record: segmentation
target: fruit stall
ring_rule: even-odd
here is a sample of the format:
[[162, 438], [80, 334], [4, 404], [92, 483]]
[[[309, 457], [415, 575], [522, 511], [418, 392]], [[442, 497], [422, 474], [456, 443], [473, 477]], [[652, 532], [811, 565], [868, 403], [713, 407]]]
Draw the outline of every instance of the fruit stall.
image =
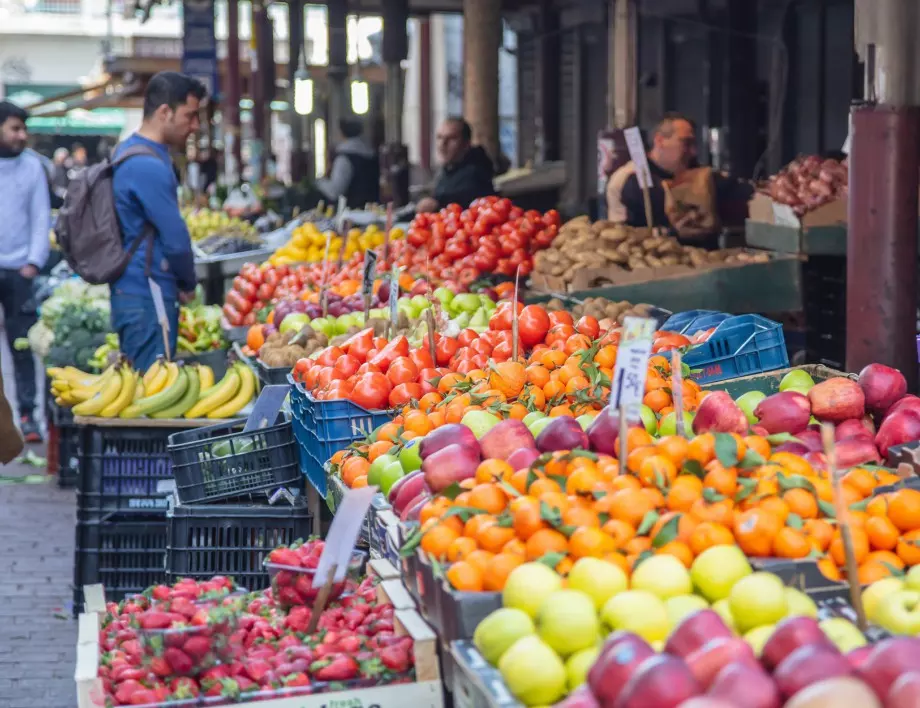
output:
[[[898, 371], [876, 363], [852, 374], [817, 363], [791, 367], [782, 325], [760, 313], [786, 310], [784, 296], [744, 294], [729, 270], [770, 291], [768, 274], [795, 260], [752, 248], [700, 254], [649, 234], [517, 208], [506, 199], [486, 199], [417, 217], [406, 229], [354, 229], [340, 235], [307, 221], [292, 228], [266, 263], [242, 265], [220, 309], [221, 335], [236, 342], [220, 377], [204, 362], [162, 361], [140, 373], [116, 353], [50, 366], [52, 410], [79, 430], [74, 608], [80, 623], [76, 685], [79, 706], [197, 706], [263, 703], [276, 708], [340, 705], [499, 706], [765, 708], [852, 705], [898, 708], [919, 705], [920, 627], [914, 616], [920, 593], [920, 484], [912, 453], [920, 443], [920, 403]], [[581, 256], [594, 237], [613, 290], [574, 289], [590, 263]], [[704, 281], [718, 293], [691, 298]]]

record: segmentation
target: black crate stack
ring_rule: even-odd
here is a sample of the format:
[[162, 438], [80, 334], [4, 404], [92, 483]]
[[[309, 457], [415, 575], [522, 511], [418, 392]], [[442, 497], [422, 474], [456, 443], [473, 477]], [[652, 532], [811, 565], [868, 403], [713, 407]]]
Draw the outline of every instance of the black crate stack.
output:
[[71, 411], [56, 404], [50, 387], [46, 389], [45, 404], [45, 416], [47, 427], [47, 474], [56, 477], [58, 486], [62, 488], [72, 488], [76, 486], [79, 472], [80, 442], [79, 428], [74, 424]]
[[236, 424], [224, 424], [174, 433], [168, 442], [175, 480], [175, 492], [167, 512], [166, 580], [171, 583], [183, 577], [202, 579], [218, 574], [231, 577], [239, 584], [250, 589], [267, 588], [269, 579], [262, 566], [263, 559], [273, 548], [310, 535], [314, 524], [303, 494], [303, 479], [290, 421], [243, 433]]
[[807, 363], [821, 364], [840, 370], [844, 370], [846, 359], [846, 258], [842, 256], [810, 256], [802, 266], [804, 307], [807, 326], [806, 335]]

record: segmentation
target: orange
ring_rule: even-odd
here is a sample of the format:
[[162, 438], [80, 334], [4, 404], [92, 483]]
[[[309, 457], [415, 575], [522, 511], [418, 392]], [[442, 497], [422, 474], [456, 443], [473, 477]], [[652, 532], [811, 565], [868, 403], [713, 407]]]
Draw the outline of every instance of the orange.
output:
[[920, 564], [920, 530], [914, 530], [904, 534], [899, 541], [896, 548], [896, 553], [907, 566], [911, 566]]
[[651, 538], [647, 536], [637, 536], [627, 542], [627, 543], [623, 550], [629, 555], [635, 555], [637, 556], [651, 549]]
[[874, 549], [879, 550], [890, 551], [896, 548], [900, 534], [897, 528], [889, 518], [881, 516], [870, 516], [865, 525], [865, 529], [869, 540], [870, 546]]
[[743, 439], [747, 448], [756, 452], [766, 461], [771, 455], [771, 447], [769, 442], [763, 437], [756, 435], [749, 435]]
[[608, 562], [619, 567], [627, 576], [631, 573], [630, 564], [623, 552], [615, 551], [605, 555], [602, 559]]
[[542, 528], [548, 527], [541, 516], [540, 505], [538, 501], [528, 497], [528, 502], [521, 505], [514, 509], [512, 513], [513, 519], [513, 528], [518, 538], [525, 541]]
[[604, 498], [609, 500], [608, 512], [611, 518], [625, 521], [635, 528], [639, 526], [643, 519], [649, 511], [653, 511], [655, 507], [652, 501], [643, 494], [642, 490], [628, 489], [623, 489]]
[[729, 498], [733, 498], [737, 490], [737, 470], [733, 467], [726, 468], [717, 460], [713, 460], [705, 466], [706, 473], [703, 480], [703, 486]]
[[370, 464], [365, 458], [355, 455], [346, 459], [341, 468], [341, 477], [347, 487], [352, 487], [355, 480], [360, 476], [366, 476], [369, 468]]
[[834, 496], [833, 487], [830, 481], [826, 478], [810, 477], [809, 480], [815, 489], [819, 500], [831, 503], [834, 501]]
[[454, 589], [465, 592], [478, 592], [483, 590], [483, 574], [476, 566], [464, 561], [460, 561], [451, 565], [446, 572], [446, 578]]
[[376, 432], [376, 439], [379, 441], [387, 441], [394, 443], [398, 441], [400, 426], [394, 422], [388, 422], [379, 427]]
[[773, 539], [783, 526], [783, 522], [776, 516], [764, 510], [757, 508], [753, 508], [738, 514], [735, 519], [733, 529], [736, 541], [743, 551], [750, 556], [768, 556], [772, 553]]
[[802, 519], [813, 519], [818, 517], [818, 509], [817, 500], [814, 494], [808, 490], [800, 488], [794, 488], [787, 491], [783, 494], [782, 500], [786, 503], [789, 513], [797, 515]]
[[654, 487], [644, 487], [639, 490], [640, 494], [647, 499], [654, 509], [663, 509], [665, 505], [665, 499], [662, 492], [658, 489]]
[[539, 478], [534, 480], [526, 492], [531, 496], [538, 498], [548, 493], [561, 493], [562, 489], [556, 481], [548, 478]]
[[350, 487], [354, 489], [366, 487], [368, 486], [368, 479], [366, 475], [363, 475], [356, 478]]
[[368, 448], [368, 458], [369, 462], [372, 462], [382, 455], [388, 453], [393, 447], [393, 443], [387, 440], [378, 440], [370, 445]]
[[571, 556], [567, 555], [559, 561], [555, 567], [557, 573], [563, 576], [567, 576], [571, 570], [574, 565], [574, 561]]
[[477, 467], [475, 478], [478, 483], [496, 482], [502, 480], [509, 481], [515, 470], [507, 462], [497, 459], [486, 459]]
[[867, 561], [858, 566], [858, 579], [861, 585], [867, 585], [882, 579], [890, 577], [895, 574], [892, 569], [880, 562]]
[[769, 461], [783, 467], [786, 473], [790, 475], [796, 475], [809, 476], [814, 474], [814, 470], [806, 460], [798, 455], [788, 452], [775, 452], [770, 456]]
[[605, 455], [600, 455], [597, 464], [598, 472], [602, 479], [607, 481], [614, 480], [619, 477], [619, 463], [614, 457]]
[[894, 569], [903, 570], [905, 567], [905, 563], [895, 552], [881, 550], [883, 551], [872, 551], [865, 558], [864, 563], [876, 562], [891, 565]]
[[476, 541], [472, 538], [464, 536], [457, 538], [449, 545], [447, 553], [447, 560], [452, 563], [465, 559], [467, 556], [478, 548]]
[[690, 509], [690, 513], [695, 517], [703, 521], [710, 521], [730, 528], [733, 524], [736, 512], [734, 506], [734, 502], [730, 499], [726, 499], [714, 502], [706, 502], [703, 498], [695, 502]]
[[888, 513], [888, 501], [889, 495], [884, 494], [871, 498], [866, 505], [866, 511], [869, 516], [883, 516], [887, 517]]
[[[627, 469], [635, 474], [639, 473], [642, 463], [647, 459], [656, 455], [657, 451], [655, 447], [651, 446], [635, 448], [630, 447], [627, 456]], [[619, 444], [617, 444], [616, 454], [619, 455], [620, 449]]]
[[676, 539], [686, 542], [688, 541], [693, 531], [700, 524], [700, 521], [688, 513], [667, 512], [662, 514], [649, 533], [649, 537], [654, 540], [664, 527], [676, 517], [678, 517]]
[[695, 460], [701, 465], [705, 466], [715, 458], [715, 436], [711, 433], [705, 433], [695, 437], [689, 442], [687, 452], [687, 459]]
[[841, 581], [841, 573], [831, 557], [824, 557], [817, 561], [818, 570], [828, 579], [834, 581]]
[[480, 530], [486, 525], [493, 523], [497, 520], [494, 516], [487, 514], [477, 514], [472, 516], [464, 523], [463, 535], [474, 539]]
[[688, 442], [685, 438], [674, 435], [672, 436], [666, 436], [659, 439], [656, 446], [660, 454], [668, 458], [675, 466], [680, 467], [687, 457], [689, 446]]
[[571, 503], [566, 495], [561, 492], [551, 492], [543, 494], [539, 498], [541, 505], [545, 504], [561, 513], [570, 508]]
[[424, 505], [420, 511], [419, 521], [423, 527], [431, 518], [439, 518], [452, 506], [452, 502], [445, 497], [435, 497]]
[[854, 467], [845, 474], [842, 479], [843, 483], [850, 486], [859, 491], [861, 498], [871, 495], [877, 484], [875, 476], [869, 470], [858, 467]]
[[696, 526], [690, 535], [688, 542], [690, 549], [694, 555], [698, 555], [709, 548], [714, 546], [725, 545], [735, 545], [735, 539], [730, 529], [722, 524], [709, 521], [705, 521]]
[[523, 541], [518, 538], [514, 538], [507, 543], [502, 547], [501, 554], [507, 554], [518, 555], [526, 558], [526, 547]]
[[565, 492], [568, 494], [589, 494], [598, 488], [602, 480], [593, 463], [590, 467], [586, 466], [582, 466], [572, 472], [567, 479]]
[[888, 506], [888, 516], [897, 528], [904, 532], [920, 529], [920, 491], [903, 487], [890, 495]]
[[574, 558], [591, 557], [599, 558], [616, 549], [614, 540], [600, 529], [592, 527], [580, 527], [573, 532], [568, 541], [569, 554]]
[[528, 560], [537, 560], [546, 554], [559, 552], [564, 553], [568, 551], [568, 541], [562, 533], [553, 529], [541, 529], [529, 537], [526, 542], [526, 551]]
[[481, 573], [485, 573], [489, 562], [493, 558], [495, 554], [489, 552], [481, 549], [477, 549], [469, 554], [464, 560], [479, 569]]
[[452, 542], [460, 536], [460, 533], [450, 526], [445, 523], [436, 523], [423, 534], [420, 545], [423, 551], [438, 559], [445, 558]]
[[834, 526], [825, 520], [821, 519], [806, 520], [803, 529], [808, 537], [816, 542], [817, 549], [821, 551], [826, 551], [834, 535]]
[[476, 535], [476, 541], [481, 549], [494, 553], [499, 553], [506, 544], [511, 540], [515, 538], [515, 532], [513, 528], [500, 526], [496, 523], [487, 524], [480, 528]]
[[620, 474], [618, 473], [611, 482], [611, 486], [613, 490], [618, 491], [624, 489], [642, 489], [642, 484], [638, 478], [630, 474]]
[[661, 489], [667, 488], [677, 475], [677, 469], [672, 461], [668, 458], [661, 455], [653, 455], [643, 460], [640, 466], [639, 473], [639, 478], [644, 484]]
[[[861, 564], [869, 553], [869, 543], [867, 533], [862, 529], [850, 526], [850, 532], [853, 544], [853, 551], [857, 564]], [[834, 532], [834, 537], [830, 544], [828, 551], [829, 554], [837, 565], [842, 567], [845, 563], [845, 555], [843, 543], [839, 529]]]
[[803, 558], [809, 555], [812, 549], [811, 545], [808, 541], [804, 532], [788, 527], [784, 527], [773, 537], [773, 555], [777, 557], [786, 558]]
[[507, 505], [508, 500], [506, 494], [497, 484], [489, 483], [477, 484], [470, 492], [470, 498], [468, 506], [482, 510], [494, 515], [498, 515], [504, 510]]
[[759, 501], [758, 506], [763, 510], [771, 513], [780, 518], [784, 524], [789, 514], [789, 507], [781, 497], [768, 497]]
[[562, 513], [562, 521], [563, 525], [569, 526], [595, 528], [601, 528], [600, 520], [596, 512], [592, 508], [572, 507]]
[[419, 436], [424, 436], [434, 428], [432, 423], [427, 414], [419, 410], [415, 410], [405, 415], [403, 426], [406, 432], [412, 432]]
[[602, 527], [603, 532], [610, 536], [613, 540], [615, 546], [619, 549], [624, 547], [635, 535], [636, 529], [627, 522], [617, 519], [609, 519]]
[[508, 576], [513, 569], [525, 562], [524, 556], [516, 554], [501, 553], [494, 556], [489, 562], [483, 574], [483, 586], [486, 591], [499, 592], [503, 590]]
[[648, 432], [643, 428], [629, 428], [627, 434], [627, 449], [630, 451], [642, 447], [652, 445], [654, 440]]
[[686, 543], [676, 540], [665, 544], [656, 552], [662, 554], [672, 555], [680, 560], [683, 565], [688, 568], [692, 565], [694, 555], [690, 547]]
[[671, 404], [671, 396], [663, 389], [657, 389], [646, 393], [643, 399], [643, 403], [657, 413], [667, 406]]
[[703, 481], [692, 475], [681, 475], [675, 479], [666, 497], [667, 505], [668, 509], [672, 511], [690, 511], [694, 503], [701, 499], [703, 488]]

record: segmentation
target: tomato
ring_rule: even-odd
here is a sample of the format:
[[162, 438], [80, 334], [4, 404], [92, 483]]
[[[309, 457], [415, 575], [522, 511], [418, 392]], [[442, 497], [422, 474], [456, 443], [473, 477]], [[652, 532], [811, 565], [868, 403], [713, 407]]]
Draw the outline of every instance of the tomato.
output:
[[393, 361], [400, 357], [404, 357], [408, 356], [410, 347], [407, 338], [403, 335], [399, 335], [380, 350], [370, 361], [374, 365], [379, 367], [385, 373]]
[[411, 360], [415, 363], [419, 370], [434, 367], [434, 362], [431, 355], [427, 338], [423, 343], [422, 347], [412, 350], [409, 355]]
[[428, 368], [420, 369], [418, 377], [418, 381], [423, 384], [427, 383], [439, 378], [442, 374], [436, 369], [432, 367]]
[[544, 308], [538, 305], [528, 305], [521, 309], [518, 320], [518, 331], [521, 341], [528, 347], [532, 347], [543, 341], [550, 327], [550, 320], [549, 316]]
[[463, 330], [457, 338], [459, 347], [467, 347], [480, 336], [475, 330], [468, 328]]
[[355, 382], [353, 390], [348, 396], [351, 401], [369, 410], [377, 410], [386, 408], [392, 387], [386, 376], [381, 373], [366, 373], [359, 377]]
[[487, 356], [492, 352], [492, 347], [483, 337], [478, 337], [477, 339], [470, 343], [469, 348], [476, 353]]
[[332, 367], [340, 357], [344, 356], [345, 352], [340, 348], [335, 346], [325, 348], [316, 359], [316, 363], [322, 366], [327, 366]]
[[222, 308], [224, 316], [230, 326], [237, 327], [242, 325], [243, 315], [234, 307], [231, 304], [227, 303]]
[[264, 284], [259, 285], [256, 293], [256, 297], [260, 300], [266, 301], [270, 301], [274, 295], [275, 289], [274, 287], [266, 283], [262, 283]]
[[334, 370], [342, 375], [342, 379], [346, 379], [355, 374], [362, 363], [357, 358], [348, 354], [345, 354], [337, 359], [333, 366]]
[[386, 372], [387, 377], [393, 386], [405, 383], [413, 382], [417, 381], [419, 369], [410, 357], [399, 357], [390, 364]]
[[414, 382], [400, 383], [392, 389], [388, 398], [389, 406], [396, 407], [404, 406], [412, 401], [420, 399], [423, 394], [423, 390], [420, 384]]
[[360, 366], [356, 372], [357, 377], [366, 373], [382, 373], [379, 368], [368, 362], [366, 362]]
[[353, 384], [347, 380], [334, 380], [325, 388], [325, 396], [326, 400], [335, 399], [343, 399], [348, 397], [351, 393], [353, 389]]
[[315, 361], [307, 357], [299, 359], [294, 366], [292, 374], [295, 380], [303, 382], [305, 374], [316, 365]]
[[563, 309], [548, 313], [551, 325], [563, 324], [574, 325], [574, 320], [571, 314]]
[[243, 317], [242, 325], [247, 326], [251, 326], [257, 324], [257, 319], [255, 311], [251, 311]]
[[[508, 302], [504, 302], [499, 305], [491, 317], [489, 323], [489, 328], [495, 330], [511, 330], [514, 310], [512, 308], [512, 303]], [[521, 302], [515, 303], [518, 315], [521, 313], [524, 307]]]
[[476, 364], [472, 358], [465, 358], [459, 362], [455, 368], [455, 371], [464, 375], [480, 367]]
[[526, 243], [526, 239], [519, 231], [515, 230], [504, 237], [501, 241], [501, 253], [506, 256], [509, 256], [519, 249], [523, 248]]
[[592, 316], [587, 315], [580, 318], [575, 324], [575, 329], [579, 334], [583, 334], [591, 338], [592, 340], [598, 338], [600, 327], [597, 319]]
[[446, 366], [449, 362], [451, 358], [457, 351], [460, 345], [457, 339], [452, 337], [442, 336], [436, 341], [436, 358], [438, 366]]
[[564, 342], [575, 333], [574, 327], [569, 324], [556, 324], [551, 327], [546, 336], [545, 340], [546, 344], [551, 345], [555, 342]]
[[369, 351], [373, 348], [374, 342], [374, 333], [373, 328], [368, 328], [355, 334], [343, 343], [342, 348], [351, 356], [358, 360], [359, 364], [365, 362]]
[[420, 228], [410, 228], [407, 234], [407, 240], [412, 246], [417, 247], [425, 245], [431, 237], [432, 233], [426, 229]]
[[378, 350], [382, 350], [390, 341], [385, 337], [375, 337], [373, 343], [374, 348]]
[[226, 303], [233, 307], [238, 312], [242, 315], [245, 315], [252, 310], [253, 303], [237, 291], [232, 290], [227, 293], [226, 299]]

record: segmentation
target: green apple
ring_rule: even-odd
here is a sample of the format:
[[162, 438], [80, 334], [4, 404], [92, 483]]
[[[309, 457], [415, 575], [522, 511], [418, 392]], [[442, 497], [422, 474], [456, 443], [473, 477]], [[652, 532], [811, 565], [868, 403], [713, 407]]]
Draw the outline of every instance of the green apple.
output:
[[444, 307], [450, 304], [454, 298], [454, 293], [450, 289], [443, 287], [438, 287], [433, 292], [433, 296], [439, 300]]
[[422, 460], [419, 452], [420, 448], [419, 439], [412, 439], [400, 451], [398, 457], [403, 469], [407, 474], [421, 468], [422, 464]]
[[726, 597], [712, 604], [712, 608], [725, 622], [728, 627], [737, 633], [737, 628], [733, 616], [732, 616], [728, 598]]
[[530, 431], [535, 438], [542, 432], [544, 428], [551, 423], [553, 419], [549, 417], [545, 417], [536, 420], [527, 426]]
[[315, 318], [310, 321], [309, 326], [315, 331], [319, 332], [323, 332], [326, 322], [326, 318], [318, 317], [320, 318]]
[[620, 630], [631, 631], [641, 636], [649, 643], [664, 640], [668, 635], [670, 627], [667, 609], [663, 601], [652, 593], [642, 590], [628, 590], [611, 597], [605, 604], [601, 612], [601, 620], [612, 630]]
[[[676, 420], [676, 413], [672, 412], [663, 416], [659, 422], [658, 427], [658, 435], [662, 437], [676, 435], [677, 431]], [[694, 415], [687, 411], [683, 411], [684, 421], [684, 426], [687, 433], [691, 432]]]
[[479, 326], [487, 326], [490, 318], [486, 308], [481, 307], [475, 311], [470, 320], [469, 325], [474, 327]]
[[484, 294], [480, 293], [479, 296], [481, 305], [487, 309], [496, 309], [496, 304], [491, 298]]
[[502, 594], [502, 603], [504, 607], [518, 608], [528, 614], [531, 618], [535, 618], [545, 598], [552, 593], [562, 588], [562, 578], [552, 569], [542, 563], [534, 562], [529, 562], [516, 567], [508, 576]]
[[749, 424], [754, 425], [760, 420], [754, 415], [754, 411], [761, 401], [767, 397], [766, 394], [760, 391], [749, 391], [736, 399], [735, 402], [738, 406], [746, 415]]
[[482, 303], [478, 295], [471, 293], [463, 293], [455, 296], [450, 304], [459, 311], [465, 311], [472, 314], [481, 307]]
[[600, 625], [593, 599], [581, 591], [570, 589], [560, 589], [545, 597], [535, 619], [538, 635], [558, 654], [564, 658], [584, 649], [596, 646], [600, 638]]
[[911, 567], [903, 578], [906, 589], [915, 590], [920, 591], [920, 565]]
[[[907, 574], [906, 579], [894, 577], [885, 578], [873, 583], [862, 592], [862, 600], [866, 616], [872, 623], [876, 621], [875, 615], [880, 603], [890, 594], [903, 590], [915, 590], [918, 588], [910, 587], [908, 583], [913, 570]], [[914, 566], [914, 568], [920, 568], [920, 566]]]
[[381, 482], [381, 476], [384, 470], [392, 463], [398, 463], [398, 458], [390, 454], [383, 454], [374, 460], [370, 465], [368, 469], [367, 478], [368, 486], [380, 486]]
[[596, 609], [600, 611], [608, 599], [618, 593], [626, 590], [629, 585], [629, 580], [621, 568], [609, 562], [597, 558], [585, 557], [575, 562], [571, 569], [567, 578], [567, 586], [571, 589], [580, 591], [591, 597], [595, 604]]
[[861, 646], [865, 646], [869, 642], [856, 625], [846, 619], [838, 617], [834, 617], [821, 621], [819, 625], [826, 635], [837, 647], [841, 652], [846, 653]]
[[787, 587], [785, 590], [788, 606], [788, 616], [804, 616], [814, 618], [818, 618], [818, 608], [814, 601], [807, 595], [798, 589]]
[[658, 430], [658, 418], [654, 411], [648, 406], [644, 404], [641, 404], [639, 410], [640, 418], [647, 432], [651, 435], [657, 434]]
[[503, 654], [509, 648], [521, 637], [535, 634], [536, 629], [530, 616], [521, 610], [514, 608], [500, 608], [489, 615], [476, 627], [473, 637], [473, 642], [484, 658], [492, 665], [497, 665]]
[[284, 333], [291, 331], [298, 332], [305, 327], [310, 324], [311, 320], [309, 316], [303, 313], [291, 313], [286, 316], [279, 327], [279, 332]]
[[462, 424], [467, 426], [474, 434], [477, 440], [482, 438], [485, 434], [501, 421], [497, 416], [486, 411], [478, 410], [474, 410], [466, 413], [461, 420]]
[[920, 592], [912, 590], [901, 590], [890, 593], [879, 602], [875, 612], [875, 622], [881, 627], [893, 634], [915, 636], [920, 633]]
[[529, 428], [530, 425], [536, 421], [541, 419], [548, 418], [547, 414], [541, 411], [533, 411], [526, 414], [522, 420], [523, 423]]
[[786, 374], [780, 382], [779, 389], [781, 392], [792, 389], [802, 389], [809, 390], [815, 386], [815, 382], [811, 376], [807, 371], [800, 369], [795, 369]]
[[789, 607], [784, 585], [777, 575], [764, 572], [756, 572], [742, 578], [735, 583], [730, 592], [729, 597], [730, 608], [739, 630], [744, 633], [761, 626], [775, 624], [788, 614]]
[[668, 598], [665, 602], [666, 608], [668, 613], [669, 623], [672, 630], [686, 617], [699, 610], [708, 608], [709, 606], [705, 599], [697, 595], [688, 594], [675, 596]]
[[534, 634], [518, 639], [511, 647], [506, 650], [498, 664], [498, 668], [506, 686], [515, 697], [526, 706], [552, 705], [567, 693], [567, 672], [562, 660], [552, 648]]
[[394, 483], [406, 475], [406, 473], [403, 468], [400, 462], [396, 460], [383, 469], [380, 475], [379, 481], [380, 491], [386, 497]]
[[582, 415], [577, 417], [576, 420], [582, 428], [583, 430], [587, 430], [598, 414], [593, 412], [591, 413], [586, 413]]
[[430, 308], [431, 304], [427, 297], [423, 295], [415, 295], [410, 299], [413, 305], [420, 313], [425, 311], [426, 309]]
[[461, 312], [456, 318], [452, 320], [461, 330], [468, 327], [471, 319], [470, 313], [466, 312]]
[[593, 646], [579, 651], [571, 655], [567, 660], [565, 664], [567, 679], [567, 683], [569, 691], [573, 691], [585, 683], [589, 671], [593, 665], [599, 654], [599, 647]]
[[667, 554], [651, 556], [639, 564], [633, 571], [630, 582], [632, 589], [648, 591], [663, 600], [673, 597], [692, 593], [693, 587], [690, 574], [683, 564], [674, 556]]
[[727, 598], [734, 584], [742, 578], [751, 574], [752, 569], [744, 553], [738, 546], [714, 546], [705, 550], [693, 561], [690, 571], [691, 580], [699, 592], [710, 602], [714, 602]]
[[768, 624], [752, 629], [743, 635], [744, 640], [748, 642], [758, 659], [762, 653], [764, 646], [772, 635], [775, 629], [775, 624]]

